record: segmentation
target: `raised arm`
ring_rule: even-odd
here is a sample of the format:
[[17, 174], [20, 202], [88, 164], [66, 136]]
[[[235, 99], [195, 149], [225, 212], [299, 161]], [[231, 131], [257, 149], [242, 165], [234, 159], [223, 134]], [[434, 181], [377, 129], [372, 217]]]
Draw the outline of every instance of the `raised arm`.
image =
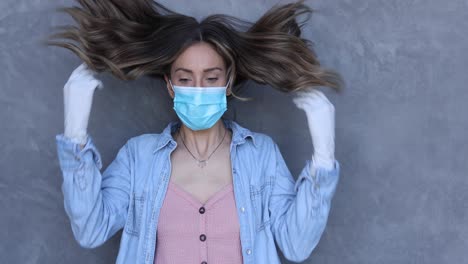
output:
[[301, 172], [296, 183], [285, 163], [278, 146], [274, 143], [276, 170], [274, 184], [269, 206], [272, 222], [271, 227], [276, 241], [284, 256], [290, 261], [301, 262], [308, 258], [318, 243], [326, 226], [331, 206], [331, 200], [334, 195], [339, 178], [340, 168], [339, 164], [334, 157], [334, 107], [319, 90], [310, 90], [309, 92], [303, 93], [294, 99], [295, 104], [306, 112], [310, 132], [314, 147], [314, 153]]
[[57, 151], [63, 178], [62, 189], [64, 197], [64, 208], [70, 220], [73, 233], [75, 238], [82, 247], [91, 248], [96, 247], [102, 244], [124, 226], [130, 197], [131, 156], [129, 142], [120, 149], [116, 157], [103, 173], [100, 172], [102, 165], [101, 156], [92, 139], [87, 133], [88, 120], [91, 108], [93, 93], [96, 87], [102, 87], [102, 83], [94, 78], [93, 73], [83, 64], [74, 70], [64, 87], [65, 133], [56, 135]]

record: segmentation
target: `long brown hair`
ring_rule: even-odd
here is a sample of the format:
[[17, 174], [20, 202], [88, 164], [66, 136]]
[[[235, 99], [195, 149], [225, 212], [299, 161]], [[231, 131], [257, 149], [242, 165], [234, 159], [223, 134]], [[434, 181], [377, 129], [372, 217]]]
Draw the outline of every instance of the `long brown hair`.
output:
[[[250, 79], [262, 84], [267, 84], [283, 92], [289, 92], [319, 86], [326, 86], [341, 92], [343, 80], [337, 72], [321, 67], [310, 40], [301, 37], [301, 28], [308, 21], [313, 10], [300, 0], [294, 3], [274, 6], [254, 23], [224, 14], [209, 15], [200, 22], [193, 17], [178, 13], [152, 0], [108, 0], [104, 1], [84, 0], [76, 0], [80, 6], [58, 8], [59, 11], [66, 12], [77, 22], [76, 26], [59, 26], [60, 31], [49, 36], [45, 44], [62, 47], [70, 50], [82, 59], [94, 72], [109, 71], [115, 76], [123, 80], [132, 80], [145, 75], [160, 78], [165, 74], [170, 75], [170, 67], [180, 53], [194, 42], [205, 41], [213, 46], [226, 62], [228, 69], [228, 77], [231, 81], [233, 95], [238, 98], [235, 94], [245, 80]], [[296, 19], [301, 15], [307, 15], [303, 23], [299, 25]]]

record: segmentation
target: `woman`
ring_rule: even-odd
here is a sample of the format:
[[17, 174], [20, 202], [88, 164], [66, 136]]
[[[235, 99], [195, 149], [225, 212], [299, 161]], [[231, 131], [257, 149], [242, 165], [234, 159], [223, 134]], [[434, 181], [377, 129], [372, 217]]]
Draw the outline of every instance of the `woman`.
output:
[[[64, 180], [62, 187], [66, 212], [70, 220], [74, 236], [81, 246], [91, 248], [99, 246], [123, 228], [117, 263], [280, 263], [275, 242], [288, 260], [299, 262], [307, 259], [319, 241], [326, 225], [331, 203], [339, 177], [339, 164], [334, 157], [334, 107], [322, 93], [311, 87], [321, 85], [339, 89], [340, 83], [339, 74], [321, 68], [306, 40], [300, 38], [300, 28], [295, 20], [298, 15], [312, 12], [301, 2], [273, 7], [254, 24], [224, 15], [212, 15], [199, 22], [193, 18], [179, 14], [149, 0], [127, 1], [96, 1], [80, 0], [81, 7], [62, 9], [74, 17], [80, 27], [69, 27], [55, 36], [77, 41], [82, 47], [70, 43], [54, 42], [48, 43], [70, 49], [85, 61], [71, 75], [64, 87], [65, 133], [56, 135], [57, 149]], [[119, 78], [129, 80], [143, 76], [164, 77], [179, 120], [171, 122], [161, 133], [145, 134], [129, 139], [101, 175], [101, 156], [87, 131], [87, 127], [94, 90], [104, 86], [94, 75], [95, 71], [109, 71]], [[227, 98], [236, 97], [235, 93], [248, 78], [286, 92], [299, 91], [293, 102], [305, 111], [314, 147], [313, 154], [295, 182], [276, 144], [267, 134], [254, 132], [222, 117], [227, 108]]]

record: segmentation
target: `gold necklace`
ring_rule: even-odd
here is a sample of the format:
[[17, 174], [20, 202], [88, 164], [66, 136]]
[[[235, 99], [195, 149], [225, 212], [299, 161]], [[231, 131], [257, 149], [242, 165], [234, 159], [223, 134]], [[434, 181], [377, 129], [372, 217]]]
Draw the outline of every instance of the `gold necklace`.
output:
[[218, 145], [208, 157], [207, 159], [203, 160], [197, 159], [188, 148], [185, 143], [183, 138], [180, 133], [180, 130], [179, 132], [179, 136], [181, 139], [183, 144], [192, 157], [197, 161], [197, 165], [201, 168], [205, 167], [207, 165], [208, 161], [210, 158], [216, 151], [220, 146], [224, 140], [225, 137], [227, 133], [227, 129], [225, 129], [225, 132], [222, 139]]

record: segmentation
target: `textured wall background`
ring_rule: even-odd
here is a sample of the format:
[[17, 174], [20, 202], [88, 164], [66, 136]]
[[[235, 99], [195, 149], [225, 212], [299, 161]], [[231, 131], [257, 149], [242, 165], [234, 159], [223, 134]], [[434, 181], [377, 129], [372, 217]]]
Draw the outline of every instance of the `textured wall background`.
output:
[[[342, 167], [340, 183], [334, 199], [327, 229], [307, 263], [468, 263], [468, 178], [467, 106], [468, 60], [468, 1], [404, 0], [376, 1], [354, 0], [306, 1], [317, 10], [303, 33], [315, 42], [315, 48], [323, 64], [341, 71], [348, 85], [342, 96], [323, 89], [336, 109], [336, 156]], [[72, 70], [81, 63], [70, 51], [40, 46], [37, 41], [48, 34], [52, 26], [72, 21], [52, 10], [57, 6], [70, 5], [73, 1], [17, 0], [1, 0], [0, 5], [0, 147], [0, 211], [0, 255], [3, 263], [114, 263], [117, 254], [120, 232], [101, 247], [92, 250], [80, 248], [74, 240], [63, 206], [63, 198], [60, 188], [62, 181], [55, 149], [55, 135], [63, 131], [63, 86]], [[161, 131], [169, 121], [175, 118], [169, 97], [159, 81], [145, 79], [133, 82], [123, 82], [103, 73], [104, 90], [95, 93], [89, 131], [94, 137], [107, 166], [127, 139], [142, 133]], [[251, 85], [246, 94], [257, 98], [255, 102], [231, 104], [228, 114], [248, 128], [269, 134], [277, 141], [293, 174], [297, 175], [311, 153], [311, 145], [304, 113], [295, 108], [290, 98], [267, 87]], [[277, 1], [261, 0], [174, 1], [165, 0], [161, 2], [176, 10], [199, 17], [212, 13], [227, 13], [254, 21]]]

